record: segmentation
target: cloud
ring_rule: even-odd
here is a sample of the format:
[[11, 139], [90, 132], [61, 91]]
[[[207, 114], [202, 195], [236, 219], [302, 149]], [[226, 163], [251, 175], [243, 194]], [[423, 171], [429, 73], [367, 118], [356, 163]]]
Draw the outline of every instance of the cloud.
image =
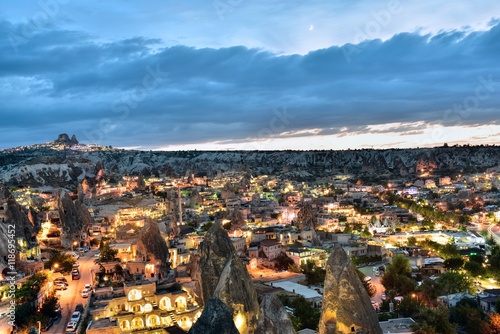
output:
[[[500, 100], [500, 76], [497, 57], [500, 52], [500, 23], [492, 20], [490, 27], [482, 32], [469, 29], [442, 31], [436, 34], [400, 33], [384, 41], [376, 39], [311, 51], [306, 54], [283, 55], [264, 50], [239, 46], [220, 48], [197, 48], [180, 45], [167, 47], [161, 39], [138, 37], [107, 41], [78, 30], [49, 29], [38, 31], [14, 51], [8, 40], [0, 42], [0, 103], [3, 119], [1, 127], [0, 145], [4, 147], [19, 143], [50, 140], [60, 132], [75, 133], [82, 142], [98, 142], [104, 145], [153, 147], [221, 141], [244, 141], [280, 137], [299, 137], [319, 135], [334, 135], [347, 136], [362, 132], [415, 134], [430, 125], [463, 126], [478, 124], [498, 124], [498, 107]], [[20, 25], [0, 20], [0, 33], [7, 35], [20, 29]]]

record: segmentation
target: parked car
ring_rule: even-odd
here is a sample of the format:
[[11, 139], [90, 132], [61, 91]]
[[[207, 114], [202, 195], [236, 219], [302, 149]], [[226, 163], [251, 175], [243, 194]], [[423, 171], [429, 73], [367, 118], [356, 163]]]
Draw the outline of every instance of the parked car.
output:
[[63, 282], [58, 282], [54, 284], [54, 285], [57, 291], [58, 290], [66, 290], [67, 288], [67, 284]]
[[89, 290], [83, 290], [81, 295], [83, 299], [84, 298], [88, 298], [90, 295], [91, 291]]
[[78, 323], [80, 320], [81, 316], [81, 312], [79, 311], [74, 311], [72, 315], [70, 321], [72, 321]]
[[66, 327], [66, 331], [69, 332], [75, 332], [78, 325], [78, 323], [74, 321], [70, 321], [70, 323], [69, 321]]
[[101, 252], [100, 250], [97, 250], [95, 254], [94, 255], [95, 257], [99, 257]]

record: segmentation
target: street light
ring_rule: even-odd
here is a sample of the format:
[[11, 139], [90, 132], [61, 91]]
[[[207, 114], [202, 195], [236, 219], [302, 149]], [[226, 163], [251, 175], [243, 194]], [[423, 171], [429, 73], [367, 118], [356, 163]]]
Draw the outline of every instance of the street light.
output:
[[59, 266], [59, 264], [58, 263], [54, 263], [53, 265], [54, 269], [54, 272], [56, 272]]

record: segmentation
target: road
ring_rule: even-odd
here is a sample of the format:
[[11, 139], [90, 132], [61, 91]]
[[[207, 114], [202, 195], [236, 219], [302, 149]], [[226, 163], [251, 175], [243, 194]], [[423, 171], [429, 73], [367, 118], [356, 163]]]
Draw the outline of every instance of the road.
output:
[[82, 298], [81, 295], [84, 285], [91, 282], [91, 270], [94, 266], [95, 255], [95, 250], [90, 250], [82, 255], [78, 260], [80, 265], [79, 268], [81, 277], [80, 280], [71, 281], [71, 275], [64, 276], [68, 281], [69, 285], [66, 290], [60, 290], [57, 292], [62, 310], [62, 315], [46, 333], [51, 333], [58, 334], [65, 333], [66, 326], [69, 320], [71, 315], [74, 311], [77, 304], [81, 303], [85, 306], [89, 298]]
[[381, 262], [377, 262], [372, 266], [367, 266], [359, 268], [360, 271], [367, 276], [371, 277], [372, 279], [372, 285], [375, 287], [376, 291], [373, 297], [371, 297], [371, 300], [374, 301], [380, 305], [382, 302], [381, 296], [385, 290], [384, 286], [381, 283], [381, 276], [376, 276], [374, 271], [373, 270], [374, 266], [378, 267], [382, 265], [382, 263]]
[[493, 238], [497, 244], [500, 244], [500, 227], [496, 225], [491, 225], [488, 227], [488, 231]]

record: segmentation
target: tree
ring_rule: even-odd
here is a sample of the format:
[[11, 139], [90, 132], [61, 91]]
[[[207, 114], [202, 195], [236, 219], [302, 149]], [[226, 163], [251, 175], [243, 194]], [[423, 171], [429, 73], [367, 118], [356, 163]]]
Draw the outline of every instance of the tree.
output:
[[59, 251], [54, 251], [51, 255], [48, 262], [47, 263], [48, 268], [52, 268], [56, 269], [56, 263], [58, 269], [63, 272], [70, 272], [72, 269], [76, 261], [75, 257], [69, 254], [64, 253]]
[[417, 323], [414, 327], [415, 333], [420, 334], [434, 334], [441, 333], [452, 334], [456, 333], [455, 325], [449, 322], [449, 311], [447, 307], [441, 306], [434, 309], [426, 308], [420, 308], [417, 317]]
[[124, 272], [122, 266], [120, 264], [116, 264], [114, 270], [116, 276], [121, 277], [123, 278], [124, 274]]
[[472, 286], [472, 281], [465, 274], [457, 272], [453, 272], [449, 271], [451, 272], [446, 272], [442, 274], [437, 280], [438, 285], [439, 287], [438, 292], [440, 295], [451, 294], [462, 292], [464, 292], [467, 290], [471, 290]]
[[439, 253], [445, 260], [448, 259], [453, 258], [460, 257], [460, 253], [458, 250], [458, 249], [455, 244], [450, 242], [441, 247], [440, 251], [439, 249]]
[[489, 319], [490, 331], [491, 334], [500, 334], [500, 314], [496, 313], [490, 313], [488, 316]]
[[283, 252], [281, 252], [276, 259], [276, 269], [279, 270], [288, 270], [290, 266], [294, 265], [294, 261]]
[[448, 258], [448, 259], [444, 261], [444, 266], [446, 269], [453, 270], [458, 270], [464, 265], [464, 261], [463, 258], [459, 257], [451, 257], [453, 258]]
[[307, 260], [307, 262], [302, 264], [301, 267], [301, 271], [306, 275], [306, 279], [309, 285], [310, 284], [321, 284], [324, 282], [326, 275], [326, 270], [317, 266], [316, 266], [315, 262], [311, 260]]
[[476, 300], [472, 299], [464, 298], [457, 303], [455, 307], [451, 308], [450, 315], [450, 320], [453, 322], [458, 324], [464, 328], [467, 333], [482, 334], [490, 333], [490, 327], [486, 320], [486, 316], [483, 310], [479, 306]]
[[54, 318], [52, 317], [56, 316], [56, 311], [59, 300], [58, 299], [53, 293], [46, 298], [44, 300], [39, 312], [49, 318]]
[[321, 314], [320, 310], [313, 308], [310, 302], [307, 301], [303, 296], [295, 297], [290, 297], [282, 295], [278, 295], [279, 300], [280, 299], [284, 306], [287, 306], [293, 309], [293, 313], [290, 317], [294, 326], [296, 330], [299, 330], [305, 328], [317, 329], [319, 322]]
[[105, 242], [101, 244], [101, 249], [100, 258], [102, 262], [110, 262], [115, 260], [115, 256], [117, 255], [118, 251], [118, 250], [110, 248], [109, 242]]
[[419, 293], [420, 298], [424, 304], [425, 304], [430, 307], [434, 307], [437, 306], [437, 299], [438, 295], [437, 292], [439, 288], [439, 287], [438, 283], [434, 280], [429, 279], [425, 279], [422, 283], [418, 288], [417, 290]]
[[469, 260], [464, 266], [464, 268], [471, 276], [476, 277], [483, 275], [486, 273], [486, 269], [481, 265], [483, 264], [473, 261]]
[[381, 280], [382, 285], [388, 290], [395, 290], [397, 294], [404, 295], [409, 293], [413, 291], [415, 287], [416, 283], [409, 276], [411, 272], [411, 267], [408, 259], [402, 255], [397, 255], [393, 257], [392, 264], [388, 266]]
[[407, 240], [408, 246], [415, 246], [417, 241], [415, 237], [413, 236], [409, 237]]

